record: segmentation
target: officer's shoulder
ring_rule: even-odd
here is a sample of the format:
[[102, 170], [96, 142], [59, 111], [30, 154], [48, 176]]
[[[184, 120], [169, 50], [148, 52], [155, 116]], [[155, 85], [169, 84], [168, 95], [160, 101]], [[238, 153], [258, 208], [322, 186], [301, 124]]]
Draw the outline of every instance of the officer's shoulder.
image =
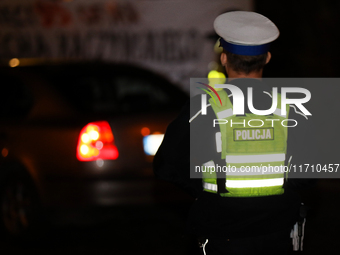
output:
[[297, 107], [293, 104], [290, 104], [289, 107], [289, 119], [294, 119], [302, 121], [307, 121], [311, 119], [311, 116], [305, 114]]
[[199, 122], [203, 121], [207, 122], [208, 121], [213, 117], [215, 116], [211, 106], [209, 102], [205, 102], [207, 103], [206, 106], [207, 114], [206, 114], [202, 116], [202, 101], [201, 94], [200, 94], [190, 98], [190, 118], [189, 122], [192, 123], [193, 121], [197, 124], [197, 120], [201, 120]]

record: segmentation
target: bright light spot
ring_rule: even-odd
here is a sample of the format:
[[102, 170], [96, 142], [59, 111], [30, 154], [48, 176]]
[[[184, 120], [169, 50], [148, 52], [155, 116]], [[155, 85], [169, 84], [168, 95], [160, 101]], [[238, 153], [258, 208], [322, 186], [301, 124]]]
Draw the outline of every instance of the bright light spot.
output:
[[146, 136], [150, 134], [150, 129], [146, 127], [143, 127], [141, 130], [141, 134], [144, 136]]
[[[213, 87], [217, 84], [224, 84], [226, 81], [226, 75], [225, 77], [224, 73], [216, 71], [217, 70], [211, 70], [208, 75], [209, 85]], [[215, 88], [217, 92], [218, 91], [223, 89], [222, 88]]]
[[89, 135], [91, 139], [95, 141], [96, 140], [99, 138], [99, 134], [98, 131], [93, 130], [89, 132]]
[[89, 133], [92, 131], [98, 131], [98, 127], [94, 125], [88, 125], [87, 129], [86, 127], [86, 132]]
[[101, 150], [103, 147], [103, 142], [99, 141], [98, 140], [95, 144], [95, 147], [99, 150]]
[[8, 149], [7, 148], [3, 148], [1, 153], [2, 153], [3, 158], [4, 157], [7, 157], [8, 155]]
[[99, 150], [96, 148], [92, 148], [92, 149], [91, 153], [92, 151], [91, 155], [94, 156], [98, 156], [99, 154]]
[[81, 141], [84, 143], [88, 143], [90, 140], [90, 138], [88, 134], [86, 133], [84, 133], [81, 137]]
[[104, 164], [104, 160], [102, 159], [98, 159], [97, 158], [96, 163], [98, 167], [102, 167]]
[[143, 139], [143, 143], [144, 151], [147, 155], [155, 155], [158, 149], [161, 144], [164, 137], [164, 135], [162, 134], [152, 134], [154, 135], [149, 135], [144, 137]]
[[225, 77], [224, 73], [216, 71], [217, 70], [211, 70], [208, 75], [208, 79], [213, 78], [218, 78], [222, 80], [226, 78], [226, 75]]
[[19, 65], [20, 63], [19, 59], [15, 58], [11, 59], [9, 62], [9, 66], [11, 67], [15, 67]]
[[85, 155], [88, 154], [89, 150], [89, 147], [86, 145], [82, 145], [80, 148], [80, 150], [81, 154]]

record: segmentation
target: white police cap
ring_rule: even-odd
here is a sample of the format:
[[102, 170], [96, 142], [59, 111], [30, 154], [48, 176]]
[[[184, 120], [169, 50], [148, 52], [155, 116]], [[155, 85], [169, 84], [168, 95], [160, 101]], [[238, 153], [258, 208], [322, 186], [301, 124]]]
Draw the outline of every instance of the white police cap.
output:
[[263, 54], [269, 51], [270, 42], [271, 42], [278, 38], [279, 34], [279, 30], [271, 20], [260, 14], [254, 12], [240, 11], [235, 11], [222, 14], [217, 17], [214, 22], [214, 28], [217, 34], [221, 37], [220, 40], [221, 46], [226, 50], [234, 54], [251, 56]]

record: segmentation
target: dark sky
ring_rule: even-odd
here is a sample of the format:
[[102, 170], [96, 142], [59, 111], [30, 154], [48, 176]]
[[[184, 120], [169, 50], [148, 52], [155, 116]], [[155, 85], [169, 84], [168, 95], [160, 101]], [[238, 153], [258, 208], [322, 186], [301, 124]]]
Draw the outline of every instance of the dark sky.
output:
[[271, 19], [276, 24], [280, 31], [280, 37], [272, 45], [271, 50], [273, 57], [270, 65], [267, 66], [265, 76], [270, 77], [338, 77], [340, 72], [340, 64], [339, 59], [340, 55], [339, 42], [340, 36], [339, 32], [340, 20], [340, 2], [328, 0], [322, 1], [308, 0], [291, 1], [275, 0], [277, 1], [263, 0], [257, 0], [255, 3], [255, 10]]

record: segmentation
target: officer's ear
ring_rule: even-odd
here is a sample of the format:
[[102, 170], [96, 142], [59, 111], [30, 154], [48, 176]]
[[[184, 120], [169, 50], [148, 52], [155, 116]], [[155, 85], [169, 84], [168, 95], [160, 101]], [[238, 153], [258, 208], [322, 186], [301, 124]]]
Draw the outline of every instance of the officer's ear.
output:
[[227, 62], [227, 56], [225, 52], [221, 53], [220, 59], [222, 66], [226, 66]]
[[269, 52], [267, 52], [266, 64], [269, 63], [269, 62], [271, 58], [271, 53]]

